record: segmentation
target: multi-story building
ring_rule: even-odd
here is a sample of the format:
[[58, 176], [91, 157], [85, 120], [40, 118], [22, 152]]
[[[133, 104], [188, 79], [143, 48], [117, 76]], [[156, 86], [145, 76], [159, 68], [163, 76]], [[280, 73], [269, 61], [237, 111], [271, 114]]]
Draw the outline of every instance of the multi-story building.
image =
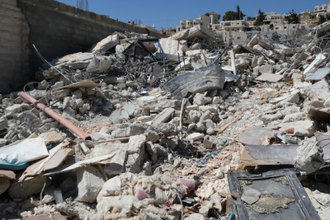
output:
[[282, 22], [285, 16], [280, 14], [278, 14], [274, 12], [269, 12], [271, 13], [265, 13], [265, 18], [264, 23], [267, 24], [277, 24]]
[[191, 28], [194, 26], [200, 25], [208, 29], [210, 29], [211, 25], [216, 24], [217, 24], [220, 17], [220, 15], [216, 13], [211, 13], [208, 15], [202, 15], [198, 18], [194, 19], [182, 20], [180, 21], [180, 25], [176, 27], [177, 32], [187, 29]]
[[243, 20], [234, 20], [230, 21], [222, 21], [218, 24], [213, 24], [212, 26], [212, 30], [215, 31], [232, 31], [234, 32], [239, 31], [243, 31], [249, 26], [247, 22]]
[[329, 4], [325, 4], [320, 6], [315, 6], [314, 9], [314, 13], [329, 13], [330, 11], [330, 3], [327, 3]]

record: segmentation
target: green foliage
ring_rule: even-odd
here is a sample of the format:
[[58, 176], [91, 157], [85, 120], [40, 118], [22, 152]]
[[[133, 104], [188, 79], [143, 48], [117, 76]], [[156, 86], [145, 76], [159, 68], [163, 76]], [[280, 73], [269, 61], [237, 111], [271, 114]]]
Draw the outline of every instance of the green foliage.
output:
[[236, 12], [234, 11], [229, 11], [225, 12], [224, 16], [223, 17], [223, 21], [238, 20], [243, 20], [246, 15], [240, 10], [240, 6], [238, 4], [236, 7]]
[[[210, 16], [212, 14], [216, 14], [218, 13], [216, 13], [212, 11], [213, 12], [208, 12], [203, 15], [208, 16]], [[217, 20], [220, 20], [221, 16], [219, 13], [218, 16], [219, 14], [219, 19]]]
[[254, 26], [260, 26], [264, 24], [264, 20], [266, 19], [266, 16], [264, 12], [262, 12], [259, 8], [258, 12], [258, 16], [257, 14], [256, 21], [254, 22]]
[[256, 20], [256, 17], [252, 17], [248, 16], [246, 20], [249, 21], [251, 21]]
[[237, 20], [236, 19], [236, 13], [233, 11], [229, 11], [225, 12], [225, 13], [223, 17], [223, 21]]
[[292, 9], [289, 13], [289, 15], [287, 16], [285, 16], [285, 20], [288, 21], [289, 24], [298, 24], [300, 23], [298, 14]]
[[246, 15], [240, 10], [240, 6], [238, 4], [236, 7], [236, 20], [243, 20], [243, 19]]

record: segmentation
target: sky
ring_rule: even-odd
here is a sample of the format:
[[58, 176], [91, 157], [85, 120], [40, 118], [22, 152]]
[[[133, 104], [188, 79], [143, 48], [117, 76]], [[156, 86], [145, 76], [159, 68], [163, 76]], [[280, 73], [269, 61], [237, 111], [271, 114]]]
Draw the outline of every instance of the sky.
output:
[[[315, 6], [329, 3], [329, 0], [165, 0], [161, 1], [157, 0], [116, 0], [88, 0], [88, 10], [98, 14], [105, 15], [123, 22], [134, 21], [141, 21], [143, 25], [153, 26], [157, 29], [176, 27], [180, 24], [180, 20], [194, 19], [209, 12], [215, 12], [221, 15], [220, 21], [227, 10], [236, 11], [236, 6], [239, 5], [242, 12], [247, 16], [255, 17], [259, 9], [263, 12], [275, 12], [281, 14], [288, 14], [292, 9], [298, 13], [306, 11], [314, 11]], [[77, 7], [77, 0], [57, 0], [60, 2]]]

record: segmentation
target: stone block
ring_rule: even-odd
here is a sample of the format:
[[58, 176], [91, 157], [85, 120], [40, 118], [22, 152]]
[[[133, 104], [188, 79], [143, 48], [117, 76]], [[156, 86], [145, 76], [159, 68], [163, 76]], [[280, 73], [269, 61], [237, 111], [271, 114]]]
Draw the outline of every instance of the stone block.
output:
[[198, 93], [197, 93], [194, 98], [194, 104], [199, 105], [204, 105], [208, 104], [212, 102], [212, 98], [210, 97], [205, 97], [204, 94]]
[[79, 168], [77, 171], [76, 169], [77, 179], [78, 195], [76, 199], [77, 200], [83, 202], [94, 203], [96, 200], [98, 194], [101, 190], [105, 182], [103, 179], [102, 175], [98, 169], [92, 166], [89, 166], [85, 168]]
[[302, 121], [297, 121], [293, 122], [283, 123], [279, 125], [281, 127], [280, 130], [289, 133], [291, 133], [296, 136], [301, 137], [307, 136], [308, 137], [313, 136], [316, 129], [316, 127], [314, 121], [309, 120], [306, 120]]
[[161, 123], [168, 122], [171, 118], [175, 111], [175, 109], [171, 108], [167, 108], [165, 109], [154, 118], [151, 123], [153, 125], [159, 124]]
[[147, 140], [145, 135], [137, 135], [135, 136], [131, 136], [128, 143], [127, 148], [126, 147], [128, 154], [126, 165], [126, 171], [129, 172], [136, 173], [140, 172], [142, 167], [144, 158], [145, 150], [145, 144]]

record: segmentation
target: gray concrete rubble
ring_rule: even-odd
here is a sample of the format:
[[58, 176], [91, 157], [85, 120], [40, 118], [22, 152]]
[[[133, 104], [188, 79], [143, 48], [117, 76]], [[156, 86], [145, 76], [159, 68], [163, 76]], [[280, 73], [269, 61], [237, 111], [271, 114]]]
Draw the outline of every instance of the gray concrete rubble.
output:
[[[18, 92], [0, 95], [0, 216], [14, 213], [26, 218], [60, 213], [75, 219], [195, 219], [228, 219], [236, 210], [232, 200], [237, 198], [228, 185], [228, 177], [233, 173], [244, 171], [261, 173], [270, 169], [291, 169], [301, 176], [301, 181], [321, 219], [328, 219], [329, 201], [329, 192], [312, 188], [311, 180], [329, 187], [330, 180], [328, 175], [329, 159], [328, 136], [330, 131], [329, 48], [318, 49], [317, 40], [322, 40], [330, 25], [326, 23], [316, 27], [293, 42], [282, 35], [275, 41], [272, 37], [260, 34], [254, 35], [243, 45], [226, 45], [218, 36], [201, 26], [185, 30], [170, 37], [159, 38], [133, 33], [114, 33], [91, 46], [89, 51], [71, 54], [52, 60], [36, 73], [37, 83], [29, 83], [22, 90], [38, 102], [32, 104]], [[37, 159], [27, 161], [11, 146], [40, 137], [45, 154]], [[258, 190], [246, 183], [243, 200], [253, 206], [264, 197]], [[62, 117], [55, 120], [46, 109], [37, 108], [38, 103], [42, 103]], [[325, 139], [317, 140], [317, 134], [324, 135]], [[289, 154], [292, 159], [282, 158]], [[268, 161], [259, 158], [273, 159]]]

